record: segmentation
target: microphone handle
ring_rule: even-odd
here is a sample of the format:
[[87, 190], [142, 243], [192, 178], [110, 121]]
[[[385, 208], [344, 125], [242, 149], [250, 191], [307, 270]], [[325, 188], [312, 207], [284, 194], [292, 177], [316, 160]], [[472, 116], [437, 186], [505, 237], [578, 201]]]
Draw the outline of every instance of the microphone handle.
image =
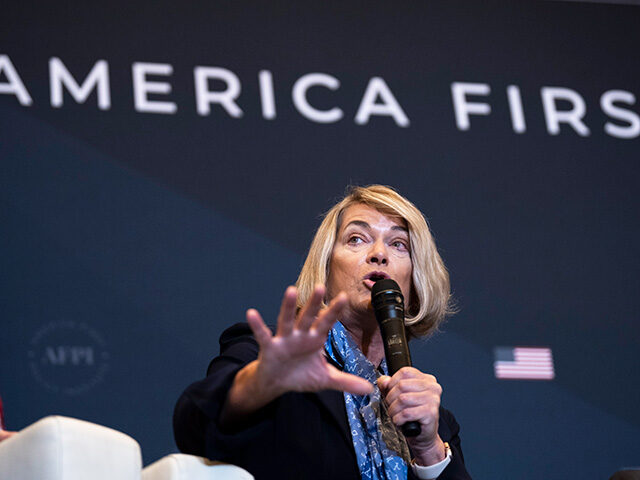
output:
[[401, 429], [405, 437], [413, 437], [418, 436], [421, 432], [421, 424], [417, 421], [409, 421], [402, 425]]
[[[394, 316], [381, 321], [380, 324], [389, 374], [391, 376], [397, 372], [400, 368], [407, 366], [411, 366], [411, 360], [403, 322], [401, 318]], [[421, 433], [421, 424], [417, 421], [411, 421], [402, 425], [401, 429], [405, 437], [415, 437]]]

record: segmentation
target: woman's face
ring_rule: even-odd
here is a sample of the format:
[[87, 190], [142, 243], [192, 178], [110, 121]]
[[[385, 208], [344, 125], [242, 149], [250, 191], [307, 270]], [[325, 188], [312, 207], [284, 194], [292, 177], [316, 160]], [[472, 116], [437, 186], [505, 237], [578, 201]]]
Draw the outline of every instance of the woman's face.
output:
[[405, 298], [405, 304], [409, 306], [412, 281], [412, 265], [408, 230], [405, 221], [398, 217], [388, 216], [369, 206], [362, 204], [356, 204], [349, 207], [343, 212], [341, 224], [331, 256], [327, 286], [327, 295], [329, 300], [342, 291], [346, 293], [349, 299], [347, 309], [357, 314], [361, 314], [371, 308], [371, 289], [377, 279], [390, 278], [396, 281], [400, 287]]

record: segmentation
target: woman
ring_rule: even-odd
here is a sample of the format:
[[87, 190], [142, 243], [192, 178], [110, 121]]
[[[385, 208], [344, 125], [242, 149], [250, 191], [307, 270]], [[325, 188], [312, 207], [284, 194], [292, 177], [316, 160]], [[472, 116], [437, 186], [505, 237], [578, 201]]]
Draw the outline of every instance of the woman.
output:
[[[296, 286], [286, 289], [274, 336], [255, 309], [247, 311], [247, 323], [233, 326], [220, 337], [221, 355], [211, 362], [206, 378], [189, 386], [178, 402], [174, 416], [174, 429], [178, 447], [184, 452], [233, 463], [248, 469], [256, 478], [381, 479], [410, 478], [468, 478], [460, 447], [459, 428], [451, 413], [440, 407], [441, 388], [434, 377], [409, 366], [401, 369], [391, 377], [387, 376], [382, 339], [370, 302], [371, 288], [379, 278], [393, 278], [401, 287], [409, 315], [405, 322], [410, 336], [424, 336], [433, 332], [449, 312], [450, 289], [448, 276], [423, 216], [414, 205], [390, 188], [378, 185], [355, 188], [328, 212], [316, 234]], [[410, 420], [420, 422], [422, 432], [414, 438], [404, 438], [399, 427]]]

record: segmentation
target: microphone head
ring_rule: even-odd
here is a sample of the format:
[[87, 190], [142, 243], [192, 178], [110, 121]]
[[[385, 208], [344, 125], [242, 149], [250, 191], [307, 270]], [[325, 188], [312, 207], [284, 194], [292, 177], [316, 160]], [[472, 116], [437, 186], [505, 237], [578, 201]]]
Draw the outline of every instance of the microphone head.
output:
[[371, 292], [372, 298], [382, 292], [386, 291], [391, 290], [398, 293], [402, 295], [401, 289], [397, 283], [393, 279], [387, 278], [389, 279], [382, 279], [375, 282], [372, 288]]
[[374, 283], [371, 291], [372, 305], [375, 311], [387, 305], [394, 305], [394, 304], [403, 308], [404, 298], [398, 283], [391, 279], [381, 279]]

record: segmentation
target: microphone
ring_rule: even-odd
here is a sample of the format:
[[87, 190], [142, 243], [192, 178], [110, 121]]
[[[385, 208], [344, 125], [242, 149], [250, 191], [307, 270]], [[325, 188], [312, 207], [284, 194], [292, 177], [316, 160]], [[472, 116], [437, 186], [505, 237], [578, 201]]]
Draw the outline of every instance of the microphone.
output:
[[[374, 283], [371, 292], [372, 304], [381, 332], [389, 374], [391, 376], [397, 372], [400, 368], [411, 365], [411, 360], [404, 324], [404, 298], [398, 285], [393, 279], [381, 279]], [[419, 421], [410, 421], [401, 426], [403, 434], [407, 437], [413, 437], [419, 435], [421, 431], [421, 427]]]

